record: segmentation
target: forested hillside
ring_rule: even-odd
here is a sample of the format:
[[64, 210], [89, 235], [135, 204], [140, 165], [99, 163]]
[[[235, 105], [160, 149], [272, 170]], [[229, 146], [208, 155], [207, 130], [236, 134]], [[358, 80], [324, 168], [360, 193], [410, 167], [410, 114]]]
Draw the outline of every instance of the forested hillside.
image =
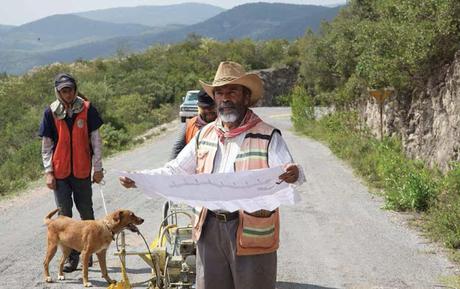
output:
[[[237, 6], [205, 21], [192, 26], [186, 27], [174, 32], [171, 37], [178, 37], [174, 35], [182, 34], [182, 37], [188, 33], [194, 33], [221, 40], [227, 40], [237, 38], [249, 38], [259, 40], [266, 40], [274, 38], [293, 40], [303, 35], [307, 29], [317, 31], [322, 21], [330, 21], [338, 14], [340, 7], [333, 8], [320, 6], [273, 3], [264, 3], [253, 3]], [[156, 37], [163, 42], [168, 39], [166, 34], [161, 34]]]
[[[333, 19], [337, 14], [339, 7], [334, 8], [309, 5], [299, 5], [272, 3], [251, 3], [232, 8], [202, 22], [191, 25], [172, 25], [157, 27], [148, 27], [137, 24], [117, 24], [92, 20], [73, 15], [54, 16], [19, 27], [5, 34], [4, 40], [0, 35], [0, 72], [6, 72], [12, 74], [23, 73], [34, 66], [50, 64], [56, 62], [72, 62], [78, 59], [90, 60], [99, 57], [110, 57], [121, 51], [127, 53], [140, 52], [155, 44], [172, 44], [182, 41], [192, 34], [196, 34], [222, 41], [249, 38], [255, 40], [283, 39], [292, 40], [302, 36], [306, 29], [317, 30], [321, 22]], [[183, 4], [171, 6], [164, 11], [164, 16], [172, 19], [183, 9]], [[107, 37], [107, 31], [115, 29], [120, 26], [124, 26], [111, 37]], [[40, 29], [41, 33], [36, 33], [36, 24], [47, 29]], [[139, 14], [140, 19], [148, 17], [149, 12]], [[94, 26], [95, 33], [91, 34], [91, 29], [79, 29]], [[75, 37], [71, 34], [62, 31], [74, 31]], [[160, 11], [161, 6], [155, 9]], [[52, 22], [51, 26], [45, 25]], [[54, 45], [51, 50], [49, 45]], [[64, 21], [68, 17], [70, 21]], [[15, 49], [14, 45], [20, 46]]]
[[301, 71], [303, 84], [316, 102], [325, 102], [345, 105], [358, 98], [365, 87], [378, 88], [392, 85], [401, 95], [405, 95], [416, 87], [424, 87], [426, 79], [444, 65], [452, 61], [455, 53], [460, 47], [460, 2], [453, 0], [420, 0], [381, 0], [377, 1], [367, 0], [351, 0], [334, 21], [324, 24], [318, 34], [308, 33], [298, 44], [302, 64]]
[[230, 59], [242, 63], [249, 69], [268, 68], [287, 61], [289, 43], [285, 41], [256, 42], [251, 40], [232, 41], [225, 43], [193, 37], [184, 42], [174, 45], [152, 47], [142, 54], [130, 55], [121, 54], [116, 58], [108, 60], [81, 61], [68, 65], [57, 64], [38, 69], [19, 77], [2, 75], [0, 79], [0, 172], [0, 194], [4, 195], [25, 186], [29, 181], [40, 177], [42, 170], [40, 151], [40, 141], [37, 135], [39, 125], [44, 110], [55, 98], [53, 90], [53, 77], [59, 72], [68, 71], [77, 78], [80, 90], [96, 107], [101, 113], [105, 123], [102, 129], [106, 154], [133, 145], [133, 138], [154, 126], [177, 117], [179, 101], [187, 90], [198, 88], [198, 79], [211, 80], [219, 62], [225, 59]]

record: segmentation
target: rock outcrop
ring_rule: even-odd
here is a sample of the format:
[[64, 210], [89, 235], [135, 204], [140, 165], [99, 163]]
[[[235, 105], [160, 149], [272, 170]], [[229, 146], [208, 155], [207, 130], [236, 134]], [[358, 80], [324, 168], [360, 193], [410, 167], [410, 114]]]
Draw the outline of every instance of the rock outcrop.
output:
[[[442, 171], [446, 171], [451, 167], [452, 163], [460, 161], [460, 50], [451, 64], [444, 67], [440, 73], [430, 77], [425, 88], [414, 91], [411, 96], [395, 95], [386, 102], [384, 110], [384, 130], [387, 135], [401, 135], [403, 146], [407, 155], [415, 159], [422, 159], [430, 165], [439, 167]], [[374, 100], [369, 98], [361, 103], [361, 116], [374, 133], [378, 136], [380, 127], [380, 119], [378, 105]]]
[[274, 106], [276, 97], [283, 95], [286, 95], [290, 93], [297, 80], [298, 74], [298, 68], [295, 66], [287, 66], [280, 68], [273, 68], [261, 70], [253, 71], [251, 72], [258, 74], [262, 79], [264, 83], [264, 95], [262, 99], [257, 103], [257, 106]]

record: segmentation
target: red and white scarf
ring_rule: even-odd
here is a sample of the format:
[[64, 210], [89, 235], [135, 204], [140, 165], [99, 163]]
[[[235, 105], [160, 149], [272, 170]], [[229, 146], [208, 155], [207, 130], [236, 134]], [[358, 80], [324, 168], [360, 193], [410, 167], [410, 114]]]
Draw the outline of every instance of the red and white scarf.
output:
[[244, 132], [245, 132], [252, 128], [260, 122], [262, 121], [252, 110], [248, 109], [245, 116], [238, 127], [227, 131], [224, 128], [221, 120], [220, 119], [215, 122], [214, 128], [216, 132], [218, 135], [220, 142], [223, 143], [226, 138], [232, 138], [237, 136]]

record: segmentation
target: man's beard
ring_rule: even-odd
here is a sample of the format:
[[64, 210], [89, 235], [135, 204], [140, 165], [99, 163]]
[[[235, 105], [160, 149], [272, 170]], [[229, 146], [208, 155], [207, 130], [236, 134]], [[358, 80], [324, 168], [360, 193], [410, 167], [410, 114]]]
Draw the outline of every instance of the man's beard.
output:
[[239, 114], [235, 113], [237, 112], [222, 113], [220, 111], [219, 115], [220, 119], [224, 122], [229, 123], [233, 123], [237, 121], [239, 117]]
[[[219, 107], [218, 112], [218, 114], [221, 120], [226, 123], [232, 123], [236, 122], [239, 118], [240, 117], [240, 113], [236, 106], [233, 104], [223, 104]], [[227, 110], [229, 111], [225, 112], [225, 108], [229, 109]]]

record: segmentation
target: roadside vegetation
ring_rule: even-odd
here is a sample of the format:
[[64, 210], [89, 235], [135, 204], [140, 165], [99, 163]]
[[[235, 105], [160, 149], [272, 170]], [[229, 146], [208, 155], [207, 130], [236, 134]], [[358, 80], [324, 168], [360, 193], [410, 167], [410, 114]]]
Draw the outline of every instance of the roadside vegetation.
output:
[[[434, 168], [428, 168], [423, 162], [409, 159], [404, 154], [401, 144], [397, 138], [385, 138], [381, 141], [373, 136], [366, 128], [361, 126], [356, 112], [344, 111], [328, 115], [318, 120], [306, 119], [296, 124], [297, 131], [327, 144], [334, 154], [348, 162], [353, 168], [356, 174], [360, 176], [384, 198], [386, 209], [419, 213], [421, 224], [427, 234], [435, 240], [441, 242], [451, 249], [460, 249], [460, 165], [454, 163], [452, 170], [445, 174]], [[460, 253], [456, 250], [453, 258], [460, 263]]]
[[[382, 192], [386, 208], [401, 211], [417, 212], [427, 235], [453, 249], [460, 249], [460, 164], [452, 164], [452, 170], [444, 175], [435, 168], [429, 168], [422, 162], [409, 159], [405, 156], [398, 137], [386, 138], [382, 141], [375, 138], [362, 123], [355, 108], [364, 96], [368, 98], [366, 88], [382, 88], [390, 86], [396, 88], [401, 102], [410, 99], [412, 92], [425, 86], [429, 76], [437, 73], [441, 67], [453, 60], [455, 54], [460, 48], [460, 2], [452, 0], [437, 1], [433, 0], [415, 1], [382, 0], [378, 1], [352, 0], [333, 22], [324, 23], [319, 34], [308, 33], [296, 43], [295, 47], [299, 54], [300, 66], [300, 81], [290, 96], [295, 128], [300, 132], [327, 144], [336, 155], [349, 162], [356, 172], [372, 186]], [[315, 121], [314, 110], [315, 105], [334, 106], [337, 112]], [[454, 250], [455, 260], [460, 261], [458, 250]]]
[[224, 59], [232, 59], [245, 65], [248, 70], [272, 67], [287, 61], [289, 42], [281, 40], [258, 42], [247, 40], [231, 41], [224, 43], [192, 35], [185, 41], [175, 45], [160, 45], [152, 47], [143, 54], [124, 55], [121, 51], [118, 56], [109, 60], [79, 61], [72, 64], [58, 64], [36, 69], [22, 76], [0, 75], [0, 196], [10, 194], [24, 187], [32, 180], [39, 178], [42, 173], [41, 154], [41, 143], [37, 135], [39, 126], [45, 107], [55, 99], [53, 88], [53, 78], [59, 72], [69, 72], [75, 76], [79, 85], [79, 91], [91, 101], [101, 114], [105, 123], [101, 129], [104, 143], [105, 155], [130, 147], [134, 142], [135, 137], [155, 126], [169, 121], [178, 116], [178, 105], [187, 90], [198, 88], [198, 79], [211, 80], [218, 64]]

